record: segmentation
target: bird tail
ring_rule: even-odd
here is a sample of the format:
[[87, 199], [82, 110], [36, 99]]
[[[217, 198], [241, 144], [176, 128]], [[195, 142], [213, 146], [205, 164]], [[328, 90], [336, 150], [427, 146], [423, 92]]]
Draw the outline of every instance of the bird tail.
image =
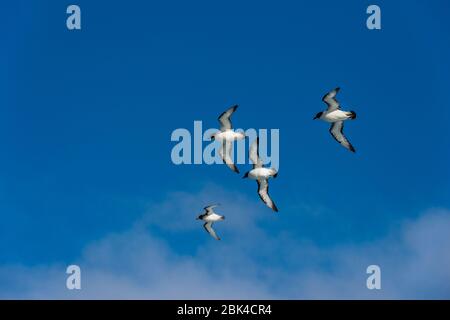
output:
[[278, 175], [278, 171], [276, 169], [272, 168], [271, 169], [273, 173], [273, 176], [271, 177], [276, 178]]
[[352, 120], [356, 119], [356, 113], [354, 111], [350, 111], [350, 119]]

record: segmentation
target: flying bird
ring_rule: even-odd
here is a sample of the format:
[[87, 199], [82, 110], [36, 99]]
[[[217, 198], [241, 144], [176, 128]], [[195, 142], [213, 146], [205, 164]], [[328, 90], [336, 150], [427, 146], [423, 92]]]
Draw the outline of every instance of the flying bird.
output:
[[339, 86], [333, 90], [327, 93], [321, 100], [326, 103], [328, 107], [325, 111], [317, 113], [313, 120], [318, 119], [323, 120], [332, 124], [329, 131], [336, 141], [349, 150], [355, 152], [354, 148], [347, 138], [345, 136], [343, 132], [344, 125], [344, 121], [349, 119], [354, 120], [356, 117], [356, 113], [353, 111], [341, 111], [339, 102], [335, 98], [340, 89]]
[[249, 153], [249, 157], [253, 164], [253, 169], [246, 173], [242, 178], [248, 178], [256, 180], [258, 185], [258, 194], [263, 202], [270, 208], [276, 212], [278, 212], [278, 209], [273, 201], [270, 197], [268, 191], [269, 187], [268, 178], [276, 178], [278, 173], [275, 169], [271, 168], [264, 168], [262, 162], [259, 156], [259, 136], [251, 145]]
[[231, 156], [232, 145], [234, 140], [240, 140], [245, 139], [245, 134], [240, 132], [235, 132], [232, 128], [231, 116], [235, 111], [239, 105], [235, 105], [224, 112], [217, 118], [220, 124], [220, 130], [212, 135], [211, 138], [213, 140], [221, 141], [221, 145], [219, 150], [219, 154], [223, 160], [226, 165], [234, 172], [239, 173], [237, 166], [235, 165]]
[[217, 207], [219, 205], [211, 205], [204, 208], [204, 213], [198, 216], [196, 220], [201, 220], [205, 222], [203, 226], [208, 233], [214, 238], [217, 240], [220, 240], [215, 231], [212, 227], [213, 223], [225, 219], [225, 217], [214, 212], [213, 208]]

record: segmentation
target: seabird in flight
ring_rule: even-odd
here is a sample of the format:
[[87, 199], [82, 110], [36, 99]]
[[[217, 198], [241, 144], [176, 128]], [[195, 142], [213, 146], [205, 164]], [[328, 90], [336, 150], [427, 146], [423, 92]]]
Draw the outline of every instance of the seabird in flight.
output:
[[197, 217], [197, 220], [202, 220], [205, 222], [203, 226], [208, 233], [214, 238], [217, 240], [220, 240], [215, 231], [212, 227], [213, 223], [217, 221], [223, 220], [226, 218], [223, 216], [215, 213], [213, 209], [214, 208], [218, 206], [219, 205], [211, 205], [204, 208], [205, 212]]
[[234, 140], [240, 140], [245, 139], [245, 134], [240, 132], [235, 132], [232, 128], [231, 117], [234, 112], [238, 106], [236, 105], [223, 112], [218, 118], [220, 125], [220, 130], [212, 135], [211, 138], [213, 140], [221, 141], [222, 144], [219, 150], [219, 153], [225, 164], [232, 170], [237, 173], [239, 173], [239, 170], [233, 162], [231, 155], [232, 145]]
[[269, 178], [276, 178], [278, 173], [275, 169], [271, 168], [264, 168], [262, 162], [259, 156], [259, 136], [251, 145], [249, 153], [249, 157], [253, 164], [253, 169], [246, 173], [243, 178], [248, 178], [256, 180], [258, 185], [258, 194], [263, 202], [270, 208], [276, 212], [278, 212], [278, 209], [275, 204], [270, 197], [268, 191], [269, 186], [268, 181]]
[[326, 94], [321, 100], [326, 103], [328, 107], [325, 111], [317, 113], [313, 120], [318, 119], [323, 120], [332, 124], [329, 131], [336, 141], [346, 148], [355, 153], [355, 149], [343, 133], [344, 121], [348, 119], [354, 120], [356, 117], [356, 113], [353, 111], [341, 111], [339, 102], [335, 98], [340, 89], [339, 87], [331, 91]]

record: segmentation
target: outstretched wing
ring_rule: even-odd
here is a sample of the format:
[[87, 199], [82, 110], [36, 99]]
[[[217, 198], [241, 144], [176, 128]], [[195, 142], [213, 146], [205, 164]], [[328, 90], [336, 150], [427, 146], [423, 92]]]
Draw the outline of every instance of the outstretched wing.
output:
[[255, 141], [252, 144], [249, 151], [249, 157], [253, 164], [253, 168], [261, 168], [262, 166], [262, 162], [259, 156], [259, 137], [257, 137]]
[[222, 145], [219, 150], [219, 154], [223, 160], [226, 165], [233, 171], [237, 173], [239, 173], [239, 171], [235, 164], [234, 165], [233, 160], [231, 156], [232, 142], [233, 141], [223, 140]]
[[257, 180], [258, 186], [258, 193], [263, 202], [270, 208], [276, 212], [278, 212], [278, 209], [275, 204], [270, 197], [268, 191], [268, 180], [266, 179], [260, 179], [262, 180]]
[[334, 122], [329, 130], [331, 134], [335, 139], [337, 141], [343, 146], [349, 150], [353, 152], [355, 152], [355, 150], [351, 143], [349, 141], [345, 136], [343, 132], [344, 122], [345, 121], [337, 121], [339, 122]]
[[217, 235], [215, 231], [212, 227], [213, 222], [207, 222], [203, 225], [205, 229], [213, 238], [217, 239], [215, 240], [220, 240], [220, 239]]
[[205, 214], [209, 215], [213, 213], [214, 213], [213, 208], [217, 207], [219, 205], [217, 204], [213, 205], [211, 205], [204, 207], [205, 213]]
[[330, 112], [336, 110], [340, 108], [340, 104], [339, 103], [335, 98], [340, 89], [339, 87], [338, 87], [333, 90], [327, 93], [322, 99], [322, 101], [326, 103], [328, 107], [326, 112]]
[[227, 130], [232, 129], [232, 126], [231, 117], [235, 110], [237, 109], [238, 105], [236, 105], [228, 109], [224, 112], [218, 117], [218, 120], [220, 124], [220, 130], [223, 131]]

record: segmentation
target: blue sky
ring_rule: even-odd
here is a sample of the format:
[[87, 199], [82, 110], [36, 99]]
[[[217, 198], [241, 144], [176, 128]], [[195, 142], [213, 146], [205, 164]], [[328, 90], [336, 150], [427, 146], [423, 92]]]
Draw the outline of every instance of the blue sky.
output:
[[[263, 274], [254, 278], [244, 272], [236, 277], [247, 284], [247, 297], [334, 297], [341, 285], [352, 292], [351, 297], [403, 297], [411, 291], [407, 279], [395, 281], [379, 296], [354, 289], [359, 280], [335, 286], [327, 291], [323, 278], [346, 279], [350, 269], [360, 273], [365, 284], [365, 266], [346, 268], [347, 250], [357, 260], [377, 264], [377, 256], [387, 274], [403, 268], [412, 269], [416, 263], [425, 285], [414, 290], [428, 289], [429, 295], [417, 292], [416, 298], [450, 297], [450, 274], [429, 267], [450, 261], [448, 236], [433, 232], [450, 223], [450, 155], [449, 112], [450, 54], [448, 11], [447, 1], [376, 1], [382, 11], [382, 31], [369, 31], [365, 26], [367, 1], [268, 2], [258, 1], [213, 3], [206, 1], [158, 3], [142, 2], [76, 1], [82, 12], [82, 31], [68, 31], [65, 26], [66, 8], [70, 3], [49, 1], [1, 3], [0, 100], [0, 216], [0, 289], [2, 297], [72, 297], [57, 285], [68, 264], [79, 263], [83, 271], [95, 270], [98, 279], [109, 274], [120, 297], [146, 297], [146, 292], [115, 282], [118, 274], [137, 280], [133, 265], [116, 260], [135, 261], [154, 276], [160, 274], [152, 259], [182, 269], [184, 263], [206, 269], [210, 264], [223, 266], [223, 283], [228, 287], [214, 297], [233, 297], [234, 285], [226, 276], [234, 265], [233, 254], [247, 256], [241, 267]], [[275, 128], [280, 130], [280, 175], [271, 185], [270, 192], [281, 212], [276, 216], [259, 201], [254, 182], [242, 180], [224, 166], [172, 165], [170, 133], [177, 128], [193, 129], [193, 120], [202, 120], [205, 128], [217, 127], [216, 117], [233, 103], [240, 106], [232, 119], [237, 128]], [[345, 132], [358, 152], [352, 155], [329, 136], [327, 124], [311, 120], [324, 107], [320, 97], [335, 86], [342, 87], [338, 97], [344, 107], [357, 112], [358, 119], [345, 125]], [[223, 240], [215, 243], [194, 219], [204, 205], [221, 201], [220, 212], [230, 219], [216, 227]], [[409, 251], [429, 252], [409, 239], [422, 239], [423, 233], [439, 239], [443, 250], [417, 261], [400, 258]], [[134, 256], [113, 255], [107, 248], [114, 246], [128, 250], [127, 242], [134, 239], [148, 245], [148, 251], [139, 247]], [[281, 278], [290, 283], [289, 275], [298, 280], [299, 287], [312, 289], [282, 291], [273, 284]], [[165, 283], [151, 290], [156, 296], [170, 298], [178, 289], [175, 284]], [[102, 298], [107, 291], [86, 282], [85, 289], [77, 297]], [[229, 260], [206, 258], [202, 250], [226, 251]], [[214, 282], [204, 279], [202, 290], [199, 285], [196, 297], [204, 297]], [[320, 276], [309, 276], [304, 271], [313, 265], [322, 267]], [[383, 246], [399, 246], [400, 255], [383, 253]], [[249, 241], [248, 248], [237, 240], [243, 237]], [[179, 217], [182, 223], [172, 223], [169, 217]], [[55, 292], [45, 287], [54, 280]], [[341, 170], [330, 173], [330, 163]], [[265, 241], [266, 251], [258, 242]], [[279, 250], [283, 247], [302, 250]]]

